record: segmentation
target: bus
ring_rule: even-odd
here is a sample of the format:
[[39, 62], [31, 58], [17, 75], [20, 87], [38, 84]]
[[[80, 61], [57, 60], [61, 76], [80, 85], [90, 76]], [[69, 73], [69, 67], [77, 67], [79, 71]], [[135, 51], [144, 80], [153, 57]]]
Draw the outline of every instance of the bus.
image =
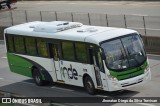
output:
[[145, 82], [148, 82], [151, 78], [151, 74], [147, 57], [142, 40], [142, 38], [138, 32], [134, 30], [121, 28], [107, 27], [97, 26], [83, 25], [82, 23], [78, 22], [58, 21], [46, 22], [34, 21], [36, 22], [31, 22], [13, 26], [5, 29], [4, 32], [5, 43], [7, 52], [8, 63], [11, 71], [15, 73], [30, 77], [34, 79], [35, 83], [39, 86], [45, 85], [49, 82], [66, 84], [75, 86], [84, 87], [89, 94], [94, 94], [98, 90], [111, 91], [115, 91], [125, 89], [129, 87], [136, 86]]

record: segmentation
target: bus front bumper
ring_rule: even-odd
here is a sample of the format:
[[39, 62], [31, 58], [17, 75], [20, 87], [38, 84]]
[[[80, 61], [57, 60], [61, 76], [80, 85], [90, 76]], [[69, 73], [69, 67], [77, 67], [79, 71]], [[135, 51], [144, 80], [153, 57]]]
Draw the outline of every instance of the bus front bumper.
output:
[[150, 80], [151, 80], [151, 74], [150, 70], [141, 75], [128, 79], [120, 81], [114, 81], [110, 80], [109, 82], [110, 84], [109, 83], [110, 87], [109, 85], [109, 91], [115, 91], [120, 90], [134, 86], [136, 86], [140, 84], [144, 83]]

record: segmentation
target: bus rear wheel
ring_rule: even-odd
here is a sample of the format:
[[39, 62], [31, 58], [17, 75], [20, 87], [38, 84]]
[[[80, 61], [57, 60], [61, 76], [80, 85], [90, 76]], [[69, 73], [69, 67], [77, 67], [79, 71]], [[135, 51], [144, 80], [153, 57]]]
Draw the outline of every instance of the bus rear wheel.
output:
[[88, 93], [92, 95], [95, 94], [95, 87], [93, 82], [91, 78], [87, 76], [86, 78], [85, 76], [84, 82], [84, 86]]
[[44, 85], [44, 80], [43, 82], [41, 74], [38, 69], [34, 68], [36, 69], [33, 69], [33, 78], [36, 84], [36, 85], [40, 86]]

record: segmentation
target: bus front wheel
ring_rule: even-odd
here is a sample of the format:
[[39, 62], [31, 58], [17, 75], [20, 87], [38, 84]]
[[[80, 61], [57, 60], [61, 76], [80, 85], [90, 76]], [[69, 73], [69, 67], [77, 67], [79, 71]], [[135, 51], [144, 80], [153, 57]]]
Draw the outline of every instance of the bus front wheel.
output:
[[85, 76], [84, 82], [84, 86], [88, 93], [92, 95], [95, 94], [95, 87], [93, 82], [91, 78], [87, 76], [86, 78]]
[[38, 69], [35, 68], [33, 71], [33, 78], [36, 84], [36, 85], [40, 86], [44, 85], [44, 80], [43, 82], [41, 74]]

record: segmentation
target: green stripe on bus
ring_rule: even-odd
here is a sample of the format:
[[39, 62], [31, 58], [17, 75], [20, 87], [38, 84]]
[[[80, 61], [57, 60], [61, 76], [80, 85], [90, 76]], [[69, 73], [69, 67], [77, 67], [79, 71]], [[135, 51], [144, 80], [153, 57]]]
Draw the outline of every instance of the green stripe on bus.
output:
[[140, 75], [144, 73], [144, 72], [145, 71], [142, 70], [138, 71], [134, 73], [126, 75], [116, 77], [119, 79], [117, 80], [121, 80], [134, 77]]
[[132, 69], [120, 72], [111, 71], [110, 69], [110, 71], [111, 75], [115, 77], [119, 80], [130, 78], [136, 76], [140, 75], [144, 73], [144, 68], [145, 70], [148, 65], [147, 60], [143, 65], [143, 70], [141, 67], [142, 65], [139, 67]]
[[11, 71], [25, 76], [32, 77], [32, 73], [31, 70], [32, 66], [33, 66], [31, 62], [28, 61], [22, 57], [16, 55], [12, 53], [7, 53], [8, 62], [10, 67], [10, 69]]

